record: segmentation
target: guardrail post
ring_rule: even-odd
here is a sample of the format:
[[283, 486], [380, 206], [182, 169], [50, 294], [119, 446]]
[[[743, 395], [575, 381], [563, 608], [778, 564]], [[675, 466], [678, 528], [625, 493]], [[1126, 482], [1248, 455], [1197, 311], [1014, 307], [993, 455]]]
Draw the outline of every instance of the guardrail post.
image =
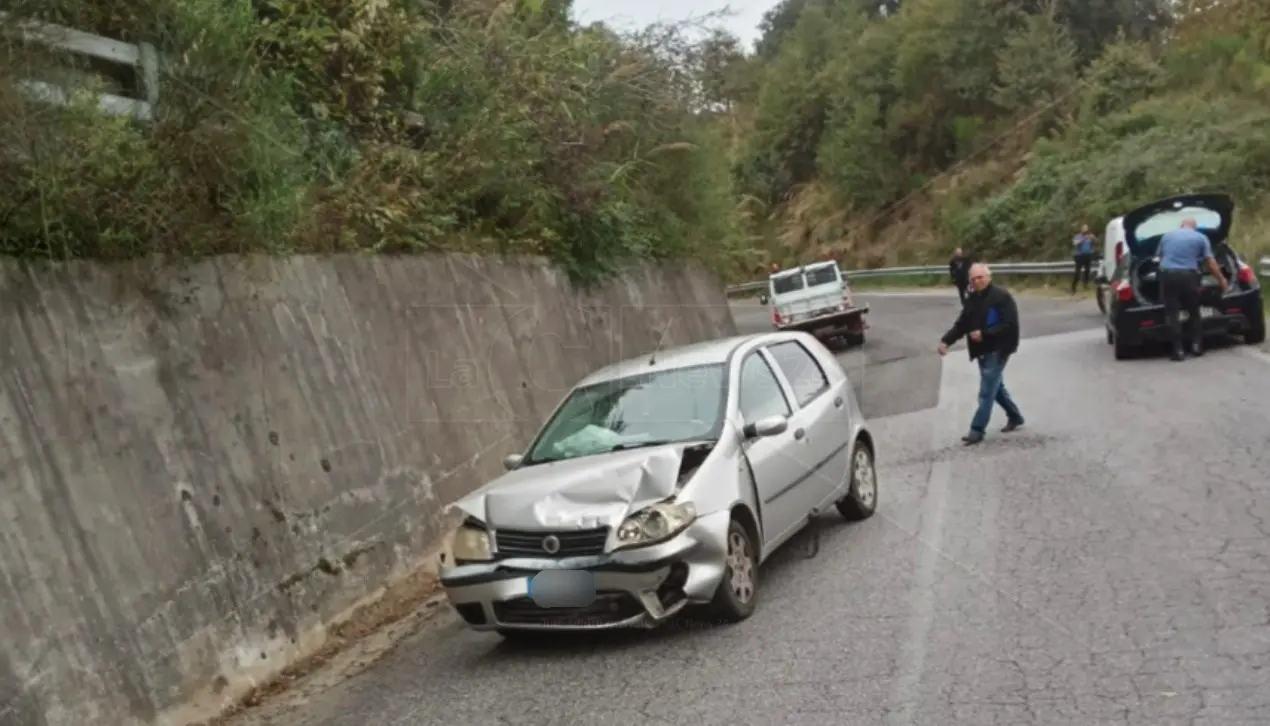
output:
[[159, 96], [159, 58], [155, 47], [150, 43], [142, 43], [138, 45], [140, 73], [144, 95], [151, 108], [152, 115], [156, 112]]

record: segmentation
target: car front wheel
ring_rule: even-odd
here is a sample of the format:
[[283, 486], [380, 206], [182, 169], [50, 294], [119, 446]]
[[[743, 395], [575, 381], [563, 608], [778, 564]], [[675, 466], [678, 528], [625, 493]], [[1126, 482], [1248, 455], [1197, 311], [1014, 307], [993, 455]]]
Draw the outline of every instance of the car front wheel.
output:
[[715, 615], [728, 622], [738, 622], [746, 619], [754, 612], [759, 581], [757, 549], [748, 531], [736, 518], [729, 523], [727, 536], [726, 563], [723, 576], [710, 606]]
[[851, 482], [847, 495], [836, 504], [841, 515], [849, 521], [860, 521], [870, 517], [876, 512], [877, 494], [876, 472], [872, 450], [862, 443], [858, 443], [853, 456], [851, 468]]

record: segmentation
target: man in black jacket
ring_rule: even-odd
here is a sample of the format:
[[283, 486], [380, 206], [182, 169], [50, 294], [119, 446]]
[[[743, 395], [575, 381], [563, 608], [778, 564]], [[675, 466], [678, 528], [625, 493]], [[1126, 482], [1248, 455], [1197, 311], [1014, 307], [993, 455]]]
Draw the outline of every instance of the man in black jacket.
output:
[[971, 259], [963, 254], [962, 248], [958, 247], [954, 251], [949, 263], [949, 271], [952, 282], [956, 288], [963, 306], [966, 299], [966, 291], [969, 284], [969, 269], [972, 263]]
[[1009, 292], [992, 284], [990, 270], [985, 264], [975, 264], [970, 267], [969, 281], [973, 291], [968, 297], [955, 323], [942, 338], [938, 348], [940, 356], [946, 355], [949, 347], [963, 337], [968, 338], [968, 350], [971, 361], [977, 360], [981, 373], [978, 407], [970, 425], [970, 432], [961, 439], [968, 446], [983, 441], [994, 403], [1000, 405], [1007, 413], [1007, 422], [1002, 432], [1010, 432], [1022, 427], [1024, 420], [1021, 413], [1005, 387], [1003, 373], [1008, 360], [1018, 349], [1020, 332], [1019, 318], [1016, 302]]

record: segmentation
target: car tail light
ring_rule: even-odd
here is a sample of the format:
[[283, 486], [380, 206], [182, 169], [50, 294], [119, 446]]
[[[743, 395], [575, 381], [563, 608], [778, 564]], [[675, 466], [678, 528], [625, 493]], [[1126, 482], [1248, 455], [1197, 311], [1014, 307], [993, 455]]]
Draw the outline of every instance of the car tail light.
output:
[[1133, 291], [1131, 285], [1123, 281], [1117, 281], [1113, 286], [1118, 300], [1122, 302], [1129, 302], [1133, 300]]
[[1115, 261], [1118, 265], [1125, 253], [1125, 244], [1122, 242], [1117, 242], [1115, 249]]
[[772, 321], [774, 326], [779, 326], [782, 322], [782, 317], [778, 309], [773, 308], [773, 314]]
[[1237, 277], [1239, 282], [1244, 285], [1254, 285], [1257, 281], [1257, 277], [1255, 271], [1250, 267], [1244, 263], [1240, 263]]

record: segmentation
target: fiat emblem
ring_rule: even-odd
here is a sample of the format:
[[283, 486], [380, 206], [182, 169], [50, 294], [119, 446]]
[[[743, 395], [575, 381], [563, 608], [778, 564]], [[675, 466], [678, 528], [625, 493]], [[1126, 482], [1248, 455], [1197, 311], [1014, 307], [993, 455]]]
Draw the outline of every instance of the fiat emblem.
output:
[[549, 535], [542, 540], [542, 547], [545, 552], [549, 554], [556, 554], [560, 549], [560, 541], [555, 535]]

